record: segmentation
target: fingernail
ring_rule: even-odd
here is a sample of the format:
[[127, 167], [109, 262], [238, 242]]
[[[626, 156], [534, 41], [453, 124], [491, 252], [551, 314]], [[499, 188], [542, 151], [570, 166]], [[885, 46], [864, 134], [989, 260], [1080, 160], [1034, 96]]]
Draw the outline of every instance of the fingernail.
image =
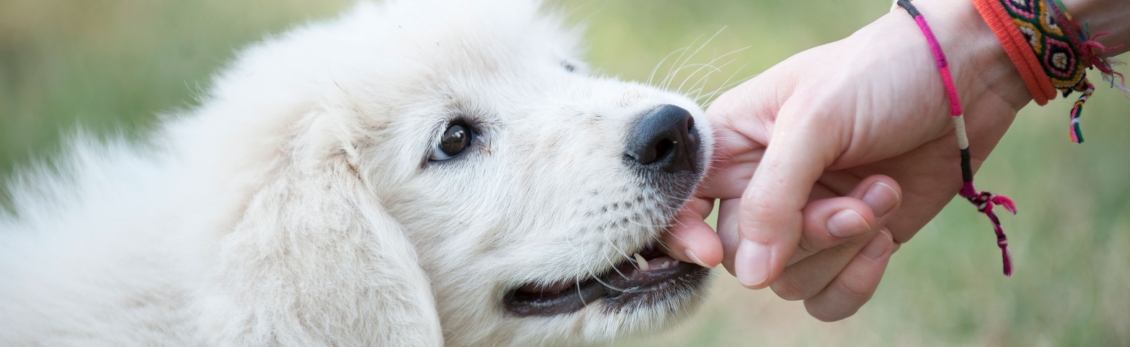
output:
[[748, 287], [759, 285], [766, 281], [770, 264], [770, 251], [768, 247], [751, 241], [743, 239], [738, 248], [735, 257], [735, 265], [737, 277], [742, 284]]
[[870, 207], [875, 214], [877, 218], [881, 218], [891, 211], [899, 201], [900, 197], [893, 187], [881, 182], [877, 182], [871, 186], [862, 199], [862, 201]]
[[827, 222], [827, 228], [830, 234], [837, 237], [848, 237], [863, 234], [872, 228], [860, 214], [852, 210], [843, 210], [833, 215]]
[[892, 242], [891, 237], [887, 232], [879, 232], [864, 248], [861, 252], [866, 257], [873, 259], [878, 259], [884, 255]]
[[687, 249], [684, 251], [684, 255], [695, 263], [701, 266], [706, 267], [707, 267], [694, 253], [691, 249]]

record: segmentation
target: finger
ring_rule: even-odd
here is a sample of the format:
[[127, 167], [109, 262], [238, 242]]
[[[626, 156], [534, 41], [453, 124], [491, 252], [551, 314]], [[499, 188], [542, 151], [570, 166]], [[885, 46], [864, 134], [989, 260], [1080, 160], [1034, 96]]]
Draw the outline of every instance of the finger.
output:
[[[898, 209], [901, 201], [901, 192], [897, 183], [889, 177], [881, 175], [874, 175], [859, 182], [845, 199], [860, 198], [859, 203], [866, 204], [867, 210], [875, 214], [877, 221], [873, 227], [865, 233], [837, 244], [825, 234], [821, 232], [812, 232], [822, 223], [809, 221], [814, 215], [809, 211], [814, 209], [812, 202], [805, 210], [806, 225], [804, 235], [791, 265], [770, 286], [778, 296], [788, 300], [797, 300], [808, 299], [821, 291], [839, 274], [874, 235]], [[821, 249], [808, 257], [803, 253], [812, 249]], [[824, 245], [835, 245], [832, 247], [824, 247]]]
[[845, 197], [823, 199], [809, 202], [802, 212], [804, 219], [803, 233], [796, 252], [790, 260], [789, 265], [794, 264], [813, 254], [839, 245], [859, 235], [876, 231], [884, 225], [898, 208], [901, 202], [901, 192], [897, 183], [889, 177], [882, 175], [873, 175], [863, 180]]
[[789, 261], [789, 265], [793, 264], [821, 251], [838, 246], [858, 236], [871, 232], [874, 228], [876, 220], [871, 208], [861, 200], [851, 197], [837, 197], [812, 201], [803, 210], [803, 234], [793, 255]]
[[835, 321], [851, 316], [871, 298], [880, 281], [894, 249], [892, 236], [888, 230], [883, 229], [853, 258], [839, 275], [822, 291], [809, 299], [805, 300], [805, 307], [812, 316], [823, 321]]
[[802, 300], [811, 298], [824, 290], [833, 279], [844, 270], [849, 263], [875, 236], [876, 232], [869, 232], [855, 237], [837, 246], [821, 251], [790, 266], [769, 286], [779, 297], [788, 300]]
[[718, 216], [716, 224], [717, 232], [723, 247], [723, 255], [722, 264], [731, 274], [736, 276], [734, 269], [734, 257], [740, 238], [738, 234], [738, 214], [741, 202], [738, 197], [733, 199], [724, 199], [719, 201]]
[[903, 192], [902, 194], [901, 186], [892, 178], [884, 175], [874, 175], [866, 178], [859, 183], [848, 196], [858, 198], [870, 208], [877, 220], [876, 224], [881, 227], [885, 225], [891, 218], [901, 205]]
[[762, 160], [742, 197], [739, 218], [740, 241], [734, 256], [734, 270], [739, 281], [747, 287], [756, 289], [765, 287], [781, 272], [793, 254], [800, 239], [803, 222], [802, 210], [806, 204], [813, 185], [843, 145], [833, 136], [825, 131], [817, 131], [813, 125], [790, 120], [782, 115]]
[[[712, 202], [697, 199], [689, 202], [679, 213], [674, 224], [669, 232], [664, 234], [661, 240], [667, 249], [667, 254], [676, 260], [694, 263], [707, 268], [715, 267], [721, 262], [723, 255], [722, 245], [717, 234], [704, 220], [712, 208]], [[702, 211], [705, 204], [705, 213]]]

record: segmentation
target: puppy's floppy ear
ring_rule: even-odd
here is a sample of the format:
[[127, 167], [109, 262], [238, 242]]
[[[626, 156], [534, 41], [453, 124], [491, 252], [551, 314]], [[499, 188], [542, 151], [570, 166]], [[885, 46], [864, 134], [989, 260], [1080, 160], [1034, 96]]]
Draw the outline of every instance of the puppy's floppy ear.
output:
[[211, 345], [355, 346], [438, 346], [444, 343], [428, 278], [417, 262], [415, 251], [400, 226], [378, 202], [351, 164], [356, 154], [347, 142], [339, 141], [341, 132], [327, 130], [322, 121], [306, 119], [299, 132], [284, 141], [268, 177], [257, 185], [243, 212], [228, 233], [220, 237], [213, 262], [215, 269], [203, 284], [202, 327]]

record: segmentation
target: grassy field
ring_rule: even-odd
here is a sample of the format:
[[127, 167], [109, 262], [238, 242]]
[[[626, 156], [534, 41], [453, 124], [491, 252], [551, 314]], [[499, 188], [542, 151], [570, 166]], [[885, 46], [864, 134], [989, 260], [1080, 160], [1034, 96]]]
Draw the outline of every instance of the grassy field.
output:
[[[1088, 346], [1130, 345], [1130, 234], [1130, 146], [1130, 101], [1105, 87], [1088, 103], [1084, 128], [1088, 142], [1081, 146], [1069, 144], [1066, 125], [1070, 101], [1058, 100], [1043, 108], [1027, 107], [977, 178], [980, 185], [1013, 197], [1022, 213], [1003, 217], [1018, 267], [1012, 279], [999, 275], [999, 257], [989, 225], [963, 201], [956, 201], [899, 252], [872, 302], [851, 319], [825, 324], [808, 317], [800, 303], [782, 301], [768, 291], [746, 291], [727, 275], [720, 276], [706, 307], [692, 320], [664, 334], [623, 342], [623, 346], [771, 345], [867, 346], [948, 345]], [[60, 136], [80, 126], [101, 134], [141, 135], [160, 112], [192, 106], [211, 72], [232, 57], [234, 50], [264, 35], [307, 20], [330, 16], [349, 4], [350, 0], [193, 0], [0, 0], [0, 179], [35, 158], [46, 158], [58, 149]], [[652, 0], [648, 1], [584, 1], [553, 2], [570, 12], [574, 21], [588, 25], [589, 61], [601, 72], [643, 81], [666, 54], [720, 32], [694, 61], [704, 63], [718, 56], [748, 47], [729, 56], [734, 61], [708, 83], [707, 91], [718, 87], [729, 74], [744, 79], [799, 51], [845, 36], [887, 10], [887, 1], [832, 2], [813, 0], [737, 1]]]

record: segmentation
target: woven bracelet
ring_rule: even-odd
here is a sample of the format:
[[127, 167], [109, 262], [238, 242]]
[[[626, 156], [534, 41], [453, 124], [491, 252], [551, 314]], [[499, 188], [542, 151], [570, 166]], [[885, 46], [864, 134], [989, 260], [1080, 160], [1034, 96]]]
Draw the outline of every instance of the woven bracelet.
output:
[[1086, 30], [1080, 28], [1073, 20], [1059, 0], [972, 0], [982, 17], [995, 34], [1013, 63], [1017, 68], [1037, 104], [1044, 105], [1049, 100], [1055, 98], [1055, 90], [1061, 91], [1065, 98], [1075, 91], [1083, 93], [1073, 106], [1069, 114], [1071, 122], [1069, 132], [1072, 142], [1083, 143], [1079, 120], [1083, 106], [1096, 88], [1086, 77], [1086, 69], [1096, 68], [1102, 72], [1103, 79], [1110, 82], [1112, 86], [1129, 93], [1122, 74], [1113, 70], [1112, 66], [1119, 63], [1116, 59], [1102, 57], [1102, 52], [1120, 47], [1106, 48], [1094, 39], [1110, 33], [1105, 32], [1097, 33], [1088, 39]]
[[898, 0], [897, 4], [905, 9], [915, 21], [926, 38], [935, 59], [950, 105], [950, 113], [954, 122], [955, 132], [958, 138], [958, 145], [960, 152], [963, 185], [959, 194], [977, 207], [978, 211], [986, 215], [993, 224], [998, 246], [1001, 250], [1003, 262], [1003, 271], [1006, 276], [1012, 276], [1012, 261], [1007, 239], [996, 215], [993, 211], [994, 205], [999, 205], [1015, 215], [1015, 206], [1011, 200], [1004, 196], [996, 195], [986, 191], [979, 192], [974, 188], [968, 137], [965, 127], [964, 117], [959, 97], [949, 69], [948, 63], [940, 45], [932, 32], [925, 19], [908, 0]]

